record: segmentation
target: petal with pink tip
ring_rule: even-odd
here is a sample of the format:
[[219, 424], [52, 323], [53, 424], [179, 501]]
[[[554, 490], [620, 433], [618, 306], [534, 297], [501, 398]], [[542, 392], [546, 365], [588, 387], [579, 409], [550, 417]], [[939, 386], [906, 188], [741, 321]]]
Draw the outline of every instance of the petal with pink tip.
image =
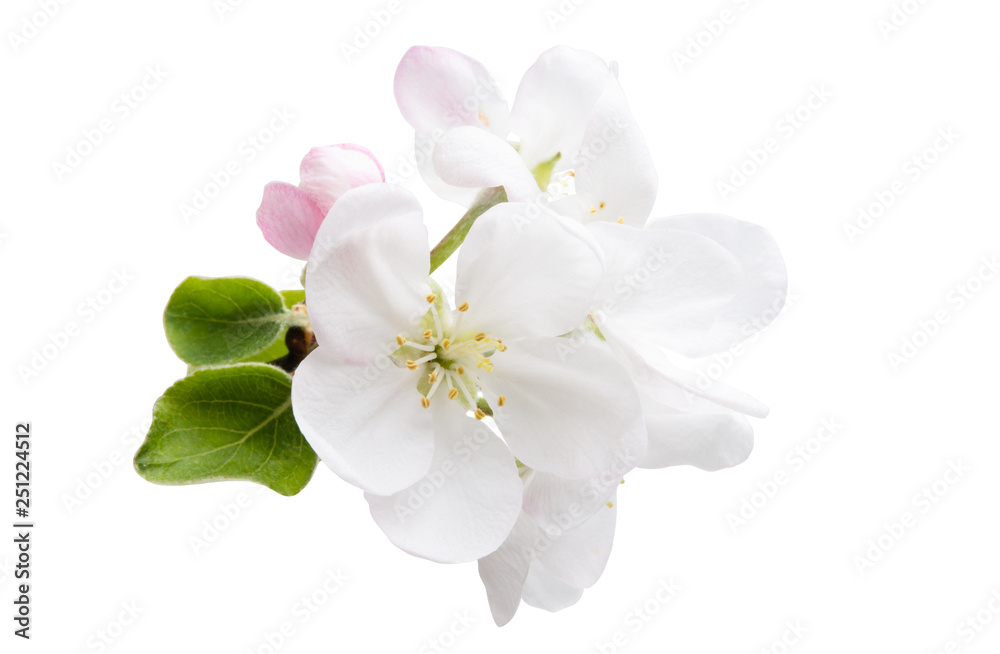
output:
[[283, 182], [273, 182], [265, 186], [262, 202], [257, 211], [257, 223], [267, 241], [277, 250], [291, 257], [302, 260], [307, 260], [316, 235], [325, 215], [307, 195], [299, 188]]
[[351, 143], [312, 148], [302, 160], [300, 167], [300, 181], [299, 188], [313, 201], [324, 216], [341, 195], [352, 189], [367, 184], [385, 181], [384, 172], [380, 164], [371, 152], [363, 147]]

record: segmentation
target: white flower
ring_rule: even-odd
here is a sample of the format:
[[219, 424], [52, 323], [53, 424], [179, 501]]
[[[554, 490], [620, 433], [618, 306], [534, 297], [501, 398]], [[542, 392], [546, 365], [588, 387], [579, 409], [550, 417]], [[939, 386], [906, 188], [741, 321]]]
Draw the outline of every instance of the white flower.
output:
[[[345, 480], [365, 490], [374, 518], [393, 543], [410, 553], [441, 562], [471, 561], [491, 553], [504, 541], [519, 515], [523, 495], [514, 457], [532, 468], [573, 480], [600, 476], [624, 459], [630, 468], [644, 455], [646, 437], [638, 394], [608, 346], [597, 339], [574, 341], [558, 337], [583, 324], [604, 271], [599, 248], [583, 226], [552, 213], [529, 213], [526, 206], [510, 202], [491, 208], [475, 222], [458, 256], [455, 312], [429, 283], [429, 251], [420, 206], [407, 190], [388, 183], [350, 190], [336, 202], [320, 229], [307, 265], [306, 298], [319, 347], [299, 367], [293, 379], [293, 410], [302, 432], [324, 462]], [[503, 442], [477, 421], [491, 413], [503, 437]]]
[[522, 79], [511, 109], [483, 64], [459, 52], [439, 47], [412, 47], [402, 59], [395, 77], [395, 95], [402, 114], [416, 130], [417, 150], [434, 152], [420, 166], [425, 180], [442, 197], [469, 204], [479, 188], [504, 186], [511, 200], [545, 203], [553, 199], [556, 210], [585, 222], [602, 219], [641, 225], [652, 209], [658, 183], [652, 159], [628, 107], [614, 70], [596, 55], [561, 45], [543, 53]]

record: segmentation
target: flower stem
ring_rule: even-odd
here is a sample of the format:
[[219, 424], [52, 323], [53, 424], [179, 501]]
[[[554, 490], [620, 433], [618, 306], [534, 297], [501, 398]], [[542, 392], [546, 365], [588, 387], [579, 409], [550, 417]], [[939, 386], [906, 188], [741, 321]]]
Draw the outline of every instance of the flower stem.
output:
[[495, 187], [483, 190], [477, 197], [474, 203], [464, 215], [448, 233], [431, 251], [430, 258], [431, 262], [430, 270], [431, 274], [454, 253], [465, 239], [474, 222], [491, 207], [507, 201], [507, 196], [503, 187]]

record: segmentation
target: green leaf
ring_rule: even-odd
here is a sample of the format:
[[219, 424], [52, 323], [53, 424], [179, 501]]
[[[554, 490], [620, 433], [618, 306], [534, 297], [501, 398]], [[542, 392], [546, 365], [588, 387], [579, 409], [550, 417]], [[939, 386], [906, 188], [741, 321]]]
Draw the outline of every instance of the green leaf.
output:
[[213, 365], [234, 362], [261, 352], [273, 344], [284, 333], [290, 315], [280, 294], [265, 284], [248, 278], [229, 278], [211, 279], [189, 276], [172, 294], [164, 314], [164, 325], [168, 340], [177, 355], [187, 363], [195, 365]]
[[140, 475], [152, 483], [176, 485], [225, 480], [248, 480], [264, 485], [283, 495], [295, 495], [309, 482], [317, 463], [317, 457], [297, 427], [291, 408], [291, 378], [287, 373], [266, 364], [252, 363], [201, 370], [175, 383], [154, 405], [152, 425], [143, 444], [135, 455], [134, 465]]
[[[238, 362], [272, 362], [286, 356], [289, 352], [285, 342], [285, 334], [288, 329], [284, 329], [279, 338], [266, 349], [258, 353], [242, 359]], [[289, 309], [296, 304], [304, 302], [305, 296], [304, 290], [291, 290], [280, 292], [284, 300], [285, 307]]]

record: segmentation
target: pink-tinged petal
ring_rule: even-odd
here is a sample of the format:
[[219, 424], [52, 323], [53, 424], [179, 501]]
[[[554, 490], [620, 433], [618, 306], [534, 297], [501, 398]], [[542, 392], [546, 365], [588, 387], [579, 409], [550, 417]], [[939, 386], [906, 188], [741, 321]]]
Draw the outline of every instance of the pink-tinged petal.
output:
[[362, 146], [350, 144], [341, 144], [310, 149], [302, 161], [300, 167], [300, 187], [325, 216], [340, 196], [352, 189], [367, 184], [385, 181], [384, 172], [380, 164], [371, 152]]
[[410, 371], [390, 365], [386, 367], [344, 365], [320, 347], [302, 362], [294, 375], [292, 385], [292, 406], [298, 427], [322, 461], [344, 480], [367, 491], [386, 494], [394, 493], [409, 486], [425, 475], [431, 464], [434, 448], [434, 436], [430, 413], [420, 406], [413, 376]]
[[407, 51], [397, 69], [394, 82], [394, 92], [401, 113], [420, 135], [463, 125], [473, 125], [501, 136], [507, 136], [509, 108], [495, 81], [480, 62], [452, 49], [441, 47], [415, 46]]
[[[434, 457], [425, 476], [410, 487], [387, 497], [366, 494], [374, 520], [395, 545], [413, 555], [444, 563], [468, 562], [489, 555], [500, 547], [510, 533], [520, 513], [522, 486], [513, 456], [503, 442], [478, 421], [466, 415], [460, 407], [439, 394], [430, 410], [433, 414], [435, 441]], [[411, 403], [418, 406], [414, 392]]]
[[557, 46], [541, 54], [537, 61], [525, 74], [518, 88], [510, 118], [510, 128], [521, 140], [520, 153], [529, 169], [549, 160], [558, 153], [562, 155], [556, 170], [568, 168], [581, 146], [584, 133], [594, 107], [610, 83], [617, 83], [607, 64], [594, 54], [565, 46]]
[[325, 215], [305, 193], [295, 186], [282, 182], [272, 182], [265, 186], [261, 204], [257, 211], [257, 223], [263, 234], [266, 241], [279, 251], [288, 256], [302, 260], [307, 260], [316, 235]]
[[762, 330], [780, 314], [787, 294], [787, 270], [779, 247], [769, 232], [759, 225], [716, 214], [692, 214], [651, 220], [649, 228], [676, 230], [695, 233], [709, 238], [730, 252], [742, 267], [744, 280], [732, 299], [719, 313], [709, 331], [701, 341], [694, 356], [706, 356], [729, 348]]
[[450, 185], [471, 188], [505, 187], [509, 202], [528, 202], [542, 195], [536, 181], [514, 148], [502, 138], [477, 128], [465, 126], [450, 130], [435, 147], [433, 155], [434, 168], [441, 180]]

